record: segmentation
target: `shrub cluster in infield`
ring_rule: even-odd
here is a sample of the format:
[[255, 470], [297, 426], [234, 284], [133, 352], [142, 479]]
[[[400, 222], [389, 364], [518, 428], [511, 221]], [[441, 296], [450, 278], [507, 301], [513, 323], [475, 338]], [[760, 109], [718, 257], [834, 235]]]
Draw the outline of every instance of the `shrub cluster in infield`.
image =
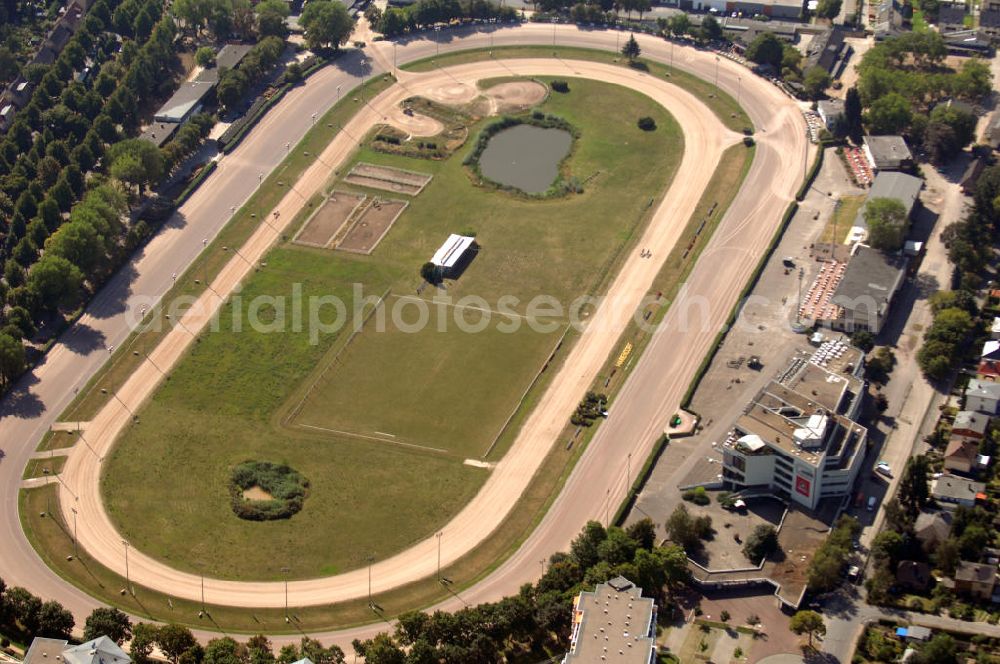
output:
[[[298, 472], [286, 465], [259, 461], [246, 461], [235, 466], [232, 471], [230, 486], [233, 511], [239, 518], [256, 521], [260, 521], [289, 518], [301, 510], [310, 483]], [[257, 487], [271, 497], [268, 499], [254, 499], [246, 497], [245, 492]]]

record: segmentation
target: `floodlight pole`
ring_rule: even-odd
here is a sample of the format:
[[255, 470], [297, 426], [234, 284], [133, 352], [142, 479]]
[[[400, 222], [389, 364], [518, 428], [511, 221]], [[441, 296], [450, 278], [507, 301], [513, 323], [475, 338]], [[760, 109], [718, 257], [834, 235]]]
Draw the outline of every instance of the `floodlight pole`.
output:
[[134, 598], [134, 591], [132, 588], [130, 580], [128, 557], [128, 550], [130, 546], [129, 542], [123, 538], [122, 543], [124, 546], [125, 559], [126, 581], [127, 590]]
[[437, 577], [439, 584], [441, 581], [441, 538], [443, 533], [439, 531], [436, 535], [437, 541]]
[[74, 557], [78, 557], [78, 548], [77, 525], [77, 515], [78, 513], [76, 507], [71, 507], [71, 511], [73, 514], [73, 518], [74, 532], [73, 536], [74, 552]]
[[804, 269], [800, 267], [798, 273], [798, 294], [796, 310], [796, 324], [801, 324], [801, 312], [802, 302], [801, 297], [802, 285], [802, 281], [804, 274]]
[[280, 569], [284, 575], [284, 598], [285, 608], [284, 612], [285, 618], [286, 623], [290, 622], [288, 606], [288, 573], [291, 569], [287, 566]]
[[715, 57], [716, 68], [715, 66], [715, 86], [717, 90], [717, 95], [719, 91], [718, 79], [719, 71], [719, 63], [720, 59], [717, 54]]

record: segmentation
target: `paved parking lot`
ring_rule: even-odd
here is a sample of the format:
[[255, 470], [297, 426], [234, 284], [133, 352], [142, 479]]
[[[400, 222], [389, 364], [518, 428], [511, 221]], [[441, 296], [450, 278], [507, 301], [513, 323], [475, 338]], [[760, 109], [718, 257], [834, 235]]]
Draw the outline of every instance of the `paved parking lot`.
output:
[[755, 565], [742, 554], [743, 544], [757, 526], [762, 525], [778, 526], [785, 509], [783, 504], [776, 500], [768, 499], [750, 500], [746, 509], [738, 511], [725, 509], [716, 501], [714, 491], [712, 503], [706, 506], [699, 506], [686, 503], [693, 516], [710, 516], [716, 535], [705, 543], [704, 551], [699, 554], [692, 554], [691, 558], [704, 567], [714, 570], [751, 568]]

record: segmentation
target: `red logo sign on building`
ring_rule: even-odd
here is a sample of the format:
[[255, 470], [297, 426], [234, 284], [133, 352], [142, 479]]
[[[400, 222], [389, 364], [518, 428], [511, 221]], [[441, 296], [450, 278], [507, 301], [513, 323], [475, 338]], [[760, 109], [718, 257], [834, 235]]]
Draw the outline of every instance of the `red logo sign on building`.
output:
[[809, 497], [811, 490], [811, 484], [810, 480], [806, 478], [801, 476], [797, 476], [796, 479], [796, 486], [795, 484], [796, 491], [804, 496]]

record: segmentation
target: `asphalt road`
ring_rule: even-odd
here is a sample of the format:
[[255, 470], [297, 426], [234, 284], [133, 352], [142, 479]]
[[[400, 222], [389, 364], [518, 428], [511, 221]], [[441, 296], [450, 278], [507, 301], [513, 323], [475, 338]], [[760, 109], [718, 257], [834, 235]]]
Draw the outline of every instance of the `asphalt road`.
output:
[[[640, 37], [645, 56], [682, 66], [711, 81], [717, 73], [720, 87], [740, 96], [758, 129], [758, 155], [748, 180], [689, 281], [688, 286], [617, 399], [612, 417], [604, 424], [547, 517], [522, 548], [487, 579], [462, 593], [465, 602], [487, 601], [511, 592], [540, 573], [539, 561], [565, 546], [586, 520], [602, 513], [606, 486], [614, 489], [613, 500], [623, 497], [629, 457], [642, 460], [677, 405], [686, 384], [765, 247], [804, 170], [807, 149], [802, 120], [795, 107], [772, 86], [726, 60], [718, 61], [712, 54]], [[203, 238], [210, 238], [226, 223], [230, 207], [240, 205], [251, 193], [260, 172], [267, 173], [284, 155], [284, 143], [296, 143], [308, 126], [295, 120], [326, 109], [334, 100], [331, 91], [339, 84], [346, 90], [358, 82], [360, 74], [379, 73], [379, 61], [390, 67], [386, 51], [365, 66], [352, 54], [313, 77], [276, 107], [238, 150], [223, 159], [218, 170], [183, 208], [179, 217], [99, 296], [81, 322], [3, 405], [0, 436], [8, 456], [0, 465], [0, 486], [8, 493], [0, 517], [0, 574], [10, 583], [24, 585], [45, 598], [58, 598], [81, 619], [97, 603], [62, 581], [40, 561], [20, 532], [15, 495], [21, 470], [44, 432], [73, 395], [107, 357], [106, 346], [120, 343], [127, 335], [138, 299], [156, 300], [201, 249]], [[566, 26], [529, 25], [479, 33], [431, 33], [437, 42], [417, 38], [392, 50], [400, 63], [444, 51], [493, 44], [550, 43], [596, 47], [610, 47], [618, 38], [614, 34]], [[344, 643], [372, 632], [365, 628], [324, 635], [327, 640]], [[693, 325], [684, 319], [685, 304], [696, 300], [706, 317]]]

